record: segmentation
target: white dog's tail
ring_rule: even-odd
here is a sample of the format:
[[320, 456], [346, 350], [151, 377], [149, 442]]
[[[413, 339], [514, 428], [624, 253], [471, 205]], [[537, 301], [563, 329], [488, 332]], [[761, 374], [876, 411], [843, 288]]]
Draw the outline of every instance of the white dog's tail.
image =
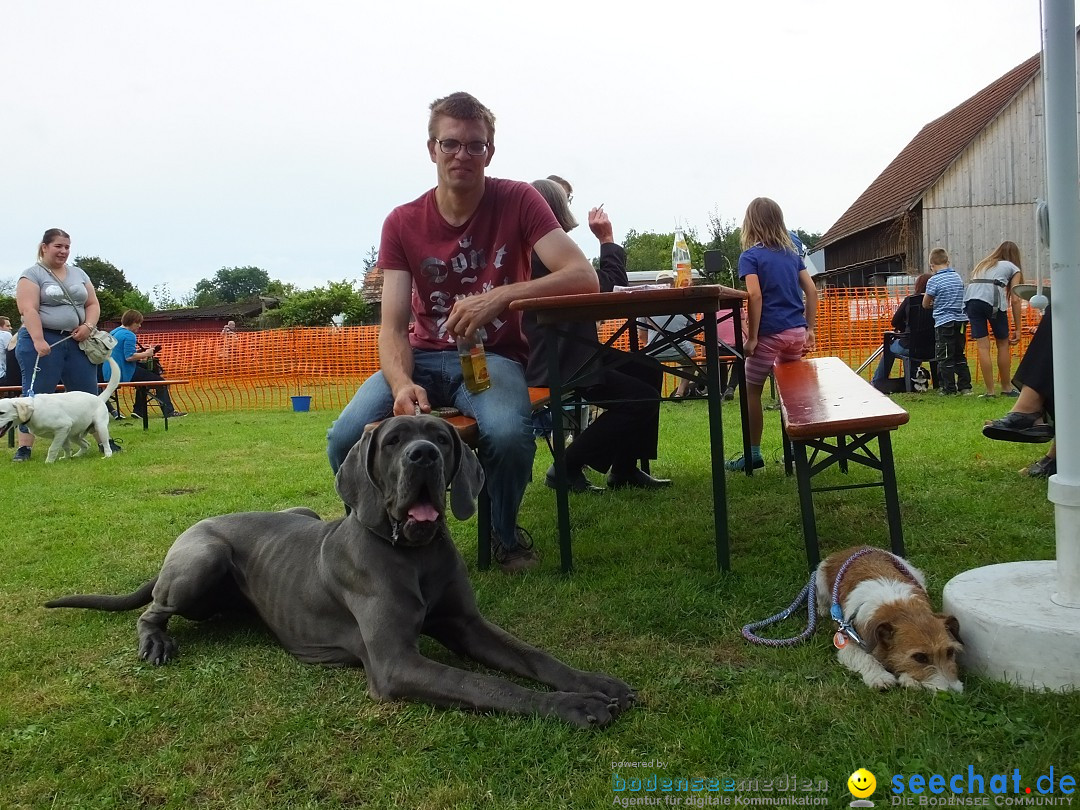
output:
[[121, 381], [121, 376], [119, 366], [110, 355], [107, 360], [110, 366], [110, 374], [107, 386], [99, 393], [98, 398], [103, 401], [107, 401], [112, 395]]

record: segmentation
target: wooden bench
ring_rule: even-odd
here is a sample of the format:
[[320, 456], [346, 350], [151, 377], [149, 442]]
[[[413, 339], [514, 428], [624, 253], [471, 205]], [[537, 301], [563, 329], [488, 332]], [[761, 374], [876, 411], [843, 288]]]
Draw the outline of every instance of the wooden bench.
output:
[[[155, 389], [166, 386], [185, 385], [190, 382], [185, 379], [167, 379], [160, 381], [137, 381], [121, 382], [111, 398], [116, 412], [120, 412], [119, 394], [122, 389]], [[162, 408], [164, 430], [168, 430], [169, 415], [165, 410], [162, 403], [153, 390], [147, 390], [147, 410], [141, 415], [144, 431], [149, 428], [149, 405], [155, 404]], [[104, 388], [108, 383], [99, 383], [99, 388]]]
[[[892, 552], [904, 557], [904, 547], [890, 433], [909, 421], [909, 414], [856, 373], [838, 357], [827, 357], [777, 364], [774, 370], [782, 417], [785, 470], [791, 476], [793, 457], [797, 477], [805, 545], [809, 567], [814, 570], [820, 559], [812, 493], [879, 486], [883, 488]], [[844, 474], [852, 461], [882, 473], [880, 482], [813, 488], [811, 478], [836, 463]], [[876, 439], [878, 447], [876, 455], [872, 445]]]
[[[119, 412], [119, 403], [118, 394], [121, 389], [136, 389], [140, 388], [153, 389], [164, 386], [183, 385], [188, 384], [190, 380], [182, 379], [168, 379], [161, 381], [137, 381], [121, 382], [112, 396], [113, 407]], [[148, 431], [149, 425], [148, 413], [150, 404], [162, 405], [158, 399], [152, 391], [147, 391], [147, 412], [142, 415], [143, 429]], [[0, 396], [22, 396], [22, 386], [0, 386]], [[8, 433], [8, 447], [14, 446], [14, 429]], [[167, 432], [169, 415], [162, 408], [164, 427]], [[64, 385], [58, 385], [55, 392], [61, 394], [64, 390]], [[98, 385], [99, 389], [104, 389], [108, 384], [101, 381]]]

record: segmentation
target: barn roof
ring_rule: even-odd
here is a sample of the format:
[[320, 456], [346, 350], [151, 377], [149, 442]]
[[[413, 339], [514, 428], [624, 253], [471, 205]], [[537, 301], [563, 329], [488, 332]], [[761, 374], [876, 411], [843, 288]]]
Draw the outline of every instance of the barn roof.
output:
[[1040, 54], [1036, 54], [944, 115], [924, 126], [920, 131], [820, 239], [815, 248], [820, 249], [873, 226], [892, 220], [910, 210], [962, 152], [1038, 73], [1040, 66]]
[[240, 302], [226, 303], [203, 307], [161, 310], [144, 315], [144, 323], [168, 320], [197, 320], [208, 319], [212, 320], [229, 319], [239, 319], [258, 316], [265, 309], [273, 309], [279, 304], [278, 299], [270, 297], [257, 297], [250, 300]]

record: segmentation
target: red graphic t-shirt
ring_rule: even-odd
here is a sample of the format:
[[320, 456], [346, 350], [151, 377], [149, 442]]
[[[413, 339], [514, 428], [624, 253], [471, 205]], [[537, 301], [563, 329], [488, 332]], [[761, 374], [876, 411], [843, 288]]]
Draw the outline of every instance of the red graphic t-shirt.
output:
[[[532, 247], [540, 238], [561, 227], [544, 198], [527, 183], [486, 177], [484, 195], [476, 211], [462, 227], [450, 226], [437, 209], [434, 188], [414, 201], [395, 208], [383, 224], [378, 265], [383, 270], [405, 270], [413, 276], [412, 312], [415, 323], [409, 342], [415, 348], [434, 350], [455, 349], [455, 342], [447, 333], [444, 325], [455, 299], [490, 291], [496, 286], [529, 280]], [[485, 349], [525, 364], [529, 353], [521, 322], [521, 313], [506, 310], [484, 328]]]

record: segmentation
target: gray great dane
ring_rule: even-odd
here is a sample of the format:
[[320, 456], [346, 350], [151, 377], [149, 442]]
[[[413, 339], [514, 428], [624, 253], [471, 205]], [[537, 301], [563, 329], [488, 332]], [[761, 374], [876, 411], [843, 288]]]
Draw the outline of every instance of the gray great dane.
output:
[[[253, 609], [288, 651], [304, 662], [364, 666], [370, 695], [377, 700], [410, 699], [443, 706], [559, 717], [582, 728], [606, 726], [636, 699], [631, 686], [611, 676], [574, 669], [487, 621], [479, 613], [463, 559], [451, 540], [444, 516], [448, 484], [453, 515], [462, 520], [472, 516], [484, 476], [475, 455], [443, 420], [432, 416], [400, 416], [383, 421], [352, 448], [336, 477], [336, 489], [351, 511], [342, 519], [327, 523], [309, 509], [230, 514], [200, 521], [178, 537], [168, 552], [158, 576], [127, 596], [77, 595], [51, 600], [46, 607], [74, 607], [119, 611], [150, 605], [138, 619], [139, 657], [160, 666], [176, 655], [177, 645], [165, 630], [173, 614], [198, 621], [229, 610]], [[454, 652], [493, 669], [545, 684], [556, 691], [537, 691], [496, 676], [451, 667], [420, 655], [419, 635], [429, 635]]]

